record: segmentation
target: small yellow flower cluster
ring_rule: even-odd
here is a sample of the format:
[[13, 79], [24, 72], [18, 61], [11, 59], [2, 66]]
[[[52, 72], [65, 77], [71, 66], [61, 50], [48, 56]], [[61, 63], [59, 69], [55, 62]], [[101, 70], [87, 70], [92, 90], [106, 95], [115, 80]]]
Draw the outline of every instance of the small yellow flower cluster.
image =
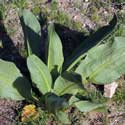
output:
[[32, 104], [28, 105], [26, 105], [23, 109], [21, 116], [21, 120], [22, 122], [26, 122], [36, 120], [39, 116], [39, 114], [37, 110], [36, 111], [36, 106]]

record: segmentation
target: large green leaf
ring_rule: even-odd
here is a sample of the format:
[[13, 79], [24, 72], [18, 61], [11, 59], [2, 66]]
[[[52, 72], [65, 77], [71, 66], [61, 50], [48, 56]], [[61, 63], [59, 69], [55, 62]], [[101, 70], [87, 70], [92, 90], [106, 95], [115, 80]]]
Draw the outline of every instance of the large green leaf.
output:
[[58, 96], [52, 93], [47, 93], [49, 94], [45, 95], [45, 99], [46, 107], [49, 112], [55, 113], [55, 112], [60, 110], [63, 109], [67, 108], [68, 106], [68, 101], [67, 103], [66, 98]]
[[81, 78], [80, 80], [81, 76], [79, 79], [79, 75], [71, 74], [65, 73], [67, 74], [63, 74], [63, 75], [58, 77], [55, 82], [54, 87], [54, 92], [59, 96], [66, 94], [75, 94], [79, 92], [81, 90], [83, 90], [83, 86], [81, 84]]
[[62, 111], [58, 111], [57, 110], [56, 115], [59, 121], [63, 122], [62, 123], [67, 125], [68, 123], [68, 125], [71, 124], [71, 123], [68, 117], [68, 114]]
[[0, 97], [3, 98], [9, 98], [15, 100], [24, 100], [25, 98], [30, 99], [31, 99], [31, 88], [30, 84], [26, 78], [24, 78], [18, 69], [15, 65], [14, 63], [8, 62], [0, 59]]
[[49, 71], [47, 67], [38, 57], [34, 55], [30, 55], [27, 60], [28, 69], [29, 69], [31, 76], [31, 78], [34, 84], [36, 84], [37, 88], [44, 94], [46, 94], [46, 93], [51, 91], [52, 79]]
[[103, 84], [110, 83], [112, 82], [118, 78], [123, 74], [125, 73], [125, 37], [115, 37], [114, 41], [113, 42], [109, 42], [98, 46], [92, 49], [87, 53], [87, 57], [83, 60], [76, 70], [76, 72], [82, 75], [83, 83], [90, 82], [92, 82], [98, 84]]
[[123, 29], [122, 34], [121, 35], [125, 37], [125, 25], [122, 25]]
[[55, 73], [59, 73], [61, 70], [64, 59], [63, 54], [62, 46], [61, 41], [58, 35], [55, 31], [54, 26], [54, 24], [50, 24], [48, 27], [48, 34], [47, 49], [47, 64], [50, 71], [51, 72], [55, 74]]
[[114, 17], [110, 22], [109, 25], [105, 26], [101, 28], [97, 31], [84, 40], [72, 54], [64, 63], [63, 71], [67, 70], [68, 71], [72, 69], [82, 58], [84, 58], [87, 52], [87, 51], [93, 47], [94, 47], [99, 44], [107, 37], [111, 34], [109, 33], [112, 33], [115, 28], [117, 23], [117, 18], [115, 14]]
[[87, 101], [78, 101], [80, 102], [76, 102], [75, 105], [81, 112], [89, 112], [93, 110], [97, 109], [101, 107], [104, 107], [104, 104], [94, 103]]
[[69, 105], [73, 105], [75, 103], [80, 101], [80, 99], [73, 95], [73, 97], [72, 95], [70, 99], [69, 100]]
[[29, 56], [32, 52], [33, 53], [39, 56], [40, 55], [41, 37], [41, 28], [39, 23], [36, 17], [28, 10], [24, 9], [25, 10], [20, 10], [19, 15], [20, 13], [20, 19], [22, 26], [24, 34], [26, 49], [27, 47], [28, 54]]
[[53, 113], [57, 116], [58, 120], [65, 124], [69, 124], [70, 122], [68, 118], [68, 115], [64, 112], [62, 111], [69, 106], [65, 98], [61, 97], [58, 96], [51, 93], [47, 95], [46, 95], [45, 99], [46, 105], [46, 107], [48, 111]]

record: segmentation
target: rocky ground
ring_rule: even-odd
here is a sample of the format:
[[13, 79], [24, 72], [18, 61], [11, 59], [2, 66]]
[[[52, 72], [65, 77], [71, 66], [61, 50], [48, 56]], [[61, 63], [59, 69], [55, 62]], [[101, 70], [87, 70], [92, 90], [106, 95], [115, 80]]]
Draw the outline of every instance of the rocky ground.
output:
[[[57, 23], [65, 26], [70, 28], [63, 28], [63, 33], [61, 34], [62, 38], [68, 40], [66, 41], [71, 41], [70, 39], [75, 40], [78, 44], [78, 40], [72, 36], [71, 30], [78, 38], [78, 33], [74, 31], [76, 31], [88, 34], [92, 33], [102, 26], [108, 25], [109, 22], [112, 18], [114, 13], [119, 13], [123, 18], [125, 15], [125, 5], [123, 4], [112, 3], [110, 0], [59, 0], [54, 2], [56, 3], [51, 4], [52, 0], [32, 0], [27, 3], [24, 7], [29, 9], [33, 11], [36, 15], [37, 17], [39, 12], [46, 18], [47, 18], [48, 22], [53, 21]], [[81, 114], [76, 111], [73, 112], [74, 117], [78, 120], [72, 122], [72, 125], [106, 125], [104, 124], [111, 125], [125, 125], [125, 98], [123, 98], [120, 102], [116, 103], [116, 100], [111, 99], [108, 104], [108, 114], [100, 113], [94, 112], [90, 113], [86, 116]], [[11, 41], [14, 45], [20, 52], [22, 51], [23, 41], [23, 35], [18, 16], [17, 11], [17, 9], [13, 6], [15, 5], [10, 3], [5, 5], [5, 10], [3, 18], [4, 19], [0, 19], [0, 25], [4, 25], [6, 32], [0, 29], [0, 41], [4, 33], [9, 36]], [[8, 100], [0, 99], [0, 125], [12, 125], [17, 123], [13, 122], [14, 119], [15, 121], [15, 115], [16, 117], [18, 111], [21, 107], [22, 106], [22, 102], [17, 102]], [[1, 58], [6, 58], [9, 60], [14, 60], [19, 61], [17, 58], [13, 57], [11, 53], [7, 52], [7, 58], [6, 56], [6, 52], [0, 55]], [[125, 79], [122, 79], [122, 83], [124, 84]], [[71, 43], [69, 42], [68, 45], [69, 47]], [[0, 48], [0, 52], [3, 51]], [[106, 118], [107, 122], [104, 122]], [[45, 17], [46, 15], [49, 17]], [[5, 41], [9, 41], [7, 40], [5, 39]], [[71, 45], [71, 49], [73, 48]], [[13, 49], [14, 53], [16, 53]], [[18, 58], [17, 53], [16, 55]], [[21, 65], [20, 63], [19, 66]]]

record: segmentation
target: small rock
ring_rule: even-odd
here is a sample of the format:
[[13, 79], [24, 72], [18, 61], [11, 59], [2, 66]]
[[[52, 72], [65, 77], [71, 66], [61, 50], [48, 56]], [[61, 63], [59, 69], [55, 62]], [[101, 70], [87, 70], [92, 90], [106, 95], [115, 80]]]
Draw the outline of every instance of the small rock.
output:
[[118, 87], [118, 84], [115, 82], [113, 82], [113, 83], [105, 85], [104, 86], [104, 96], [110, 98], [112, 98], [115, 92], [117, 87]]

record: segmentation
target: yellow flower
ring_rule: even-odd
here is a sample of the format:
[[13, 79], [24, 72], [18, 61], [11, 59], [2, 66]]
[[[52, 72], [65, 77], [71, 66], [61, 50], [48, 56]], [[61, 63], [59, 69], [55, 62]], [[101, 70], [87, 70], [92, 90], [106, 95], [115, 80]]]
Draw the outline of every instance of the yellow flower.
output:
[[36, 120], [39, 116], [39, 114], [37, 110], [36, 111], [36, 106], [32, 104], [28, 105], [27, 105], [23, 108], [21, 116], [21, 121], [24, 122]]

